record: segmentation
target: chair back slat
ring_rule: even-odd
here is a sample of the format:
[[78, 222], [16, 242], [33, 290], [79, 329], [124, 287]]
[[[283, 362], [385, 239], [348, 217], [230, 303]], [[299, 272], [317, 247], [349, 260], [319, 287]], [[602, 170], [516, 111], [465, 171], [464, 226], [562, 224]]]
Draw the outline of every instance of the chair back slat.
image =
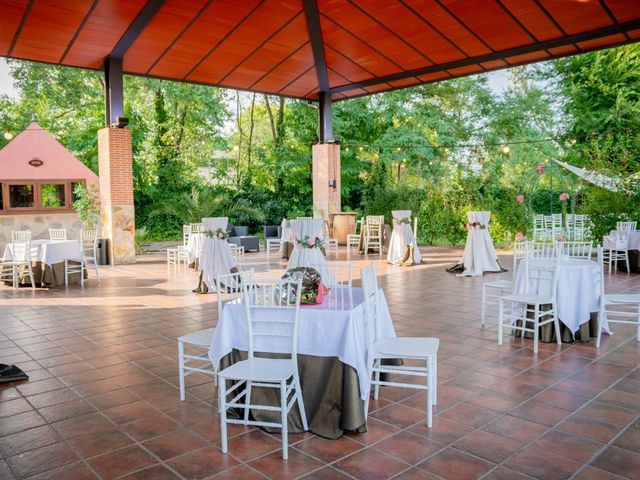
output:
[[552, 258], [556, 256], [556, 248], [553, 243], [530, 241], [532, 242], [527, 242], [526, 249], [525, 257], [536, 258]]
[[592, 252], [593, 246], [592, 242], [578, 241], [571, 241], [567, 242], [562, 242], [558, 243], [558, 250], [561, 254], [566, 255], [570, 257], [579, 258], [590, 259], [592, 256]]
[[[522, 261], [524, 265], [524, 281], [525, 283], [524, 294], [535, 294], [540, 292], [540, 283], [544, 282], [550, 284], [550, 293], [553, 299], [553, 303], [556, 303], [560, 256], [556, 255], [549, 257], [536, 257], [531, 255], [530, 248], [534, 242], [530, 242], [527, 246], [527, 253]], [[535, 282], [536, 291], [532, 291], [531, 287]]]
[[323, 283], [327, 288], [340, 287], [345, 287], [352, 288], [353, 265], [350, 263], [348, 264], [310, 264], [309, 267], [317, 270], [320, 274]]
[[66, 240], [67, 238], [67, 234], [66, 229], [62, 228], [63, 229], [57, 229], [49, 228], [49, 236], [50, 240]]
[[298, 335], [298, 330], [300, 306], [300, 300], [302, 288], [302, 279], [295, 281], [278, 280], [274, 281], [262, 280], [260, 285], [249, 288], [245, 288], [243, 293], [247, 323], [248, 339], [248, 358], [254, 358], [256, 341], [259, 337], [280, 338], [282, 347], [290, 347], [290, 356], [297, 367]]
[[218, 319], [220, 319], [224, 304], [228, 302], [242, 297], [244, 291], [249, 288], [253, 288], [254, 284], [254, 269], [250, 269], [242, 272], [235, 272], [227, 274], [217, 274], [216, 279], [217, 309]]
[[30, 242], [32, 238], [32, 232], [29, 230], [25, 230], [21, 231], [12, 231], [11, 234], [11, 243], [21, 243], [29, 241]]
[[618, 221], [616, 225], [616, 230], [624, 232], [627, 232], [636, 231], [636, 228], [637, 222], [625, 221]]

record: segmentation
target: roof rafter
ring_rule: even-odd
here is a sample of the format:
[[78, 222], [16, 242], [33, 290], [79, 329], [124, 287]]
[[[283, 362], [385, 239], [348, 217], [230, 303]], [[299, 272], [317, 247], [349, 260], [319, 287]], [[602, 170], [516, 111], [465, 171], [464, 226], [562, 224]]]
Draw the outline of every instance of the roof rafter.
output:
[[358, 88], [385, 83], [412, 77], [468, 66], [519, 55], [527, 54], [599, 38], [622, 33], [640, 28], [640, 19], [612, 26], [547, 41], [500, 51], [438, 65], [416, 69], [343, 85], [331, 89], [331, 93], [337, 93]]
[[326, 59], [325, 57], [318, 8], [316, 0], [303, 0], [303, 5], [313, 54], [318, 82], [319, 87], [321, 92], [330, 92], [328, 75]]
[[148, 0], [147, 4], [146, 4], [112, 50], [108, 57], [123, 58], [126, 53], [141, 34], [149, 23], [164, 4], [164, 0]]

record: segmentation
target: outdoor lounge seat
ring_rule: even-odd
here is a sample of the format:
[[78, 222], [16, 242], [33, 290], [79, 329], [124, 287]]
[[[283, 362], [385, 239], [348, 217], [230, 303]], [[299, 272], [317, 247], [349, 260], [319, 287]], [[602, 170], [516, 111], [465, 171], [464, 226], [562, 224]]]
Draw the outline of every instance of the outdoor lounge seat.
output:
[[227, 229], [230, 233], [228, 240], [229, 243], [239, 246], [243, 246], [245, 251], [255, 251], [259, 252], [259, 241], [258, 237], [249, 235], [248, 226], [235, 226], [229, 222]]

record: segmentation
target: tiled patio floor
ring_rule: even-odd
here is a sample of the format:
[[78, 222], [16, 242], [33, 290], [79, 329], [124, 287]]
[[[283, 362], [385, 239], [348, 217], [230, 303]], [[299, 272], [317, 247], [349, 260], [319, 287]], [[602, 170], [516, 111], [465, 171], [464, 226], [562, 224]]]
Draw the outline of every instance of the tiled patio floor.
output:
[[[383, 387], [381, 400], [372, 402], [367, 434], [348, 434], [333, 442], [308, 434], [292, 435], [289, 461], [280, 460], [279, 438], [253, 429], [233, 428], [228, 456], [219, 452], [219, 426], [214, 405], [215, 389], [208, 377], [190, 376], [187, 402], [179, 402], [176, 336], [214, 324], [216, 312], [214, 295], [199, 296], [190, 292], [196, 285], [195, 271], [167, 269], [161, 257], [142, 257], [137, 265], [102, 269], [103, 280], [98, 288], [93, 276], [83, 290], [76, 286], [48, 291], [0, 287], [0, 363], [16, 363], [30, 375], [30, 382], [0, 388], [0, 479], [26, 478], [85, 479], [270, 478], [349, 479], [526, 479], [599, 479], [640, 478], [640, 346], [631, 327], [616, 326], [614, 337], [605, 337], [599, 351], [593, 343], [567, 345], [542, 344], [539, 354], [534, 356], [530, 340], [509, 340], [499, 348], [494, 320], [483, 330], [478, 319], [482, 278], [459, 278], [443, 269], [461, 256], [460, 250], [425, 249], [425, 265], [403, 269], [387, 265], [374, 256], [398, 334], [440, 337], [438, 407], [432, 430], [425, 427], [424, 394]], [[610, 278], [609, 291], [640, 291], [640, 276], [617, 273]], [[285, 263], [272, 263], [269, 271], [262, 256], [248, 255], [262, 278], [281, 274]], [[358, 268], [367, 263], [357, 255]]]

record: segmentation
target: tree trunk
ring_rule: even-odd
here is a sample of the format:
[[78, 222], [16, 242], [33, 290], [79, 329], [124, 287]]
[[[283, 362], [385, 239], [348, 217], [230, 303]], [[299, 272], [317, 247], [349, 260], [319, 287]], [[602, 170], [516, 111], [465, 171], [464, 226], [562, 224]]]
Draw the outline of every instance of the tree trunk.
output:
[[274, 145], [276, 144], [277, 136], [275, 123], [273, 114], [270, 102], [268, 96], [269, 95], [264, 94], [264, 98], [268, 114], [273, 141]]
[[241, 149], [243, 133], [242, 129], [241, 118], [241, 110], [240, 93], [236, 90], [236, 118], [239, 136], [238, 148], [237, 157], [237, 166], [236, 179], [237, 185], [240, 185], [241, 177]]
[[256, 94], [254, 93], [252, 97], [251, 107], [250, 112], [250, 123], [249, 130], [248, 147], [248, 151], [247, 170], [249, 182], [251, 182], [251, 164], [252, 144], [254, 127], [255, 121], [254, 117], [255, 105], [255, 100]]

